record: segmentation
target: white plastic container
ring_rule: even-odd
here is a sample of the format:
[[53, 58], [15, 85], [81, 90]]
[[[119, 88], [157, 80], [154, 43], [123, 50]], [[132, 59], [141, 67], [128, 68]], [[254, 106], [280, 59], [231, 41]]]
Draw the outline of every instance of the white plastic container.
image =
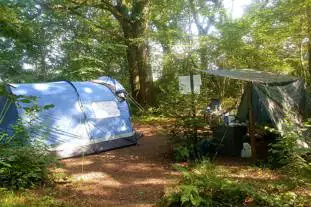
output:
[[243, 143], [243, 149], [241, 151], [241, 157], [244, 158], [250, 158], [252, 154], [252, 152], [250, 144], [246, 143]]

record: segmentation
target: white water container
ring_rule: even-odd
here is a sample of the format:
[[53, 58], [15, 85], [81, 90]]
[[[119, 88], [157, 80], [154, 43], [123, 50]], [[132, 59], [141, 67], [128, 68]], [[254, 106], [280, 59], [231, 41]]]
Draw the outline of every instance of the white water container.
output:
[[241, 151], [241, 157], [244, 158], [250, 158], [252, 154], [252, 152], [250, 144], [246, 143], [243, 143], [243, 149]]

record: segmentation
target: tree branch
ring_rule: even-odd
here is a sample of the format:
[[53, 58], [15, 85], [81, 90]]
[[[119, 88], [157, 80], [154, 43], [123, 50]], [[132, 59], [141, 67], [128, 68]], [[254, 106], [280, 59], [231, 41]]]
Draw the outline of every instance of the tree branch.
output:
[[204, 34], [204, 29], [200, 23], [198, 17], [197, 10], [196, 12], [195, 6], [193, 0], [189, 0], [190, 7], [191, 11], [192, 14], [196, 25], [199, 31], [199, 34]]
[[[198, 12], [195, 7], [194, 1], [193, 0], [189, 0], [190, 7], [191, 11], [192, 14], [196, 25], [199, 31], [199, 34], [202, 35], [206, 35], [208, 32], [210, 28], [215, 22], [215, 16], [214, 14], [209, 16], [207, 16], [208, 20], [206, 27], [202, 26], [202, 25], [199, 20]], [[210, 0], [210, 2], [214, 3], [216, 9], [217, 8], [220, 6], [220, 1], [218, 0]]]
[[103, 30], [109, 34], [114, 37], [116, 37], [122, 41], [125, 41], [125, 38], [122, 36], [109, 30], [108, 30], [104, 27], [103, 27], [99, 24], [89, 20], [83, 16], [84, 15], [80, 13], [75, 10], [71, 10], [70, 9], [71, 13], [84, 19], [84, 21], [85, 21], [89, 24], [90, 24], [95, 27], [99, 29]]
[[103, 0], [100, 2], [102, 3], [95, 6], [96, 7], [107, 10], [107, 11], [111, 12], [111, 13], [115, 18], [119, 20], [121, 18], [124, 16], [122, 12], [119, 8], [121, 7], [119, 5], [120, 3], [123, 4], [119, 1], [117, 1], [117, 6], [113, 6], [112, 3], [111, 3], [107, 0]]

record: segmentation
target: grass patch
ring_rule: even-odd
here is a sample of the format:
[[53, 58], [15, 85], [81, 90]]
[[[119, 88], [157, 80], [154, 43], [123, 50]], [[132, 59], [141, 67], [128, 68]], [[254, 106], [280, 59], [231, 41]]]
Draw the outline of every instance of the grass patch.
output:
[[132, 116], [132, 120], [136, 123], [141, 124], [153, 125], [151, 124], [165, 125], [169, 123], [171, 123], [175, 120], [172, 118], [162, 116], [148, 115], [134, 116], [136, 115]]
[[0, 207], [21, 207], [38, 206], [59, 207], [64, 207], [68, 206], [66, 205], [62, 202], [55, 199], [53, 189], [49, 188], [42, 189], [43, 192], [39, 193], [35, 193], [34, 191], [30, 190], [23, 190], [15, 191], [9, 190], [2, 188], [0, 188]]
[[[12, 190], [4, 188], [0, 188], [0, 207], [28, 207], [36, 206], [59, 207], [67, 207], [71, 206], [66, 203], [55, 198], [58, 192], [54, 185], [50, 186], [44, 186], [30, 189], [26, 189]], [[56, 183], [68, 182], [72, 179], [65, 174], [65, 173], [54, 170], [52, 175], [53, 179]]]

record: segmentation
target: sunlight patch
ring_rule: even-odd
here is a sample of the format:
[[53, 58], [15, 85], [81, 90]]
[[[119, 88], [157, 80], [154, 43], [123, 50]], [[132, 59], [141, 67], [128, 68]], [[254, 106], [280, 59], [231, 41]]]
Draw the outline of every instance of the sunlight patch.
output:
[[90, 173], [85, 173], [77, 174], [73, 175], [73, 177], [75, 180], [82, 181], [87, 181], [101, 179], [108, 177], [106, 176], [108, 175], [102, 172], [88, 172]]
[[40, 91], [44, 91], [49, 89], [51, 87], [47, 84], [36, 84], [32, 87], [35, 89]]
[[134, 181], [134, 184], [140, 185], [155, 184], [163, 184], [163, 185], [168, 183], [168, 180], [167, 180], [160, 178], [150, 178], [148, 179], [147, 179], [139, 181]]
[[85, 165], [83, 166], [87, 165], [90, 165], [94, 163], [93, 161], [89, 160], [80, 160], [82, 161], [78, 161], [67, 163], [66, 164], [67, 167], [71, 167]]
[[92, 93], [94, 91], [90, 88], [84, 88], [84, 91], [87, 93]]

